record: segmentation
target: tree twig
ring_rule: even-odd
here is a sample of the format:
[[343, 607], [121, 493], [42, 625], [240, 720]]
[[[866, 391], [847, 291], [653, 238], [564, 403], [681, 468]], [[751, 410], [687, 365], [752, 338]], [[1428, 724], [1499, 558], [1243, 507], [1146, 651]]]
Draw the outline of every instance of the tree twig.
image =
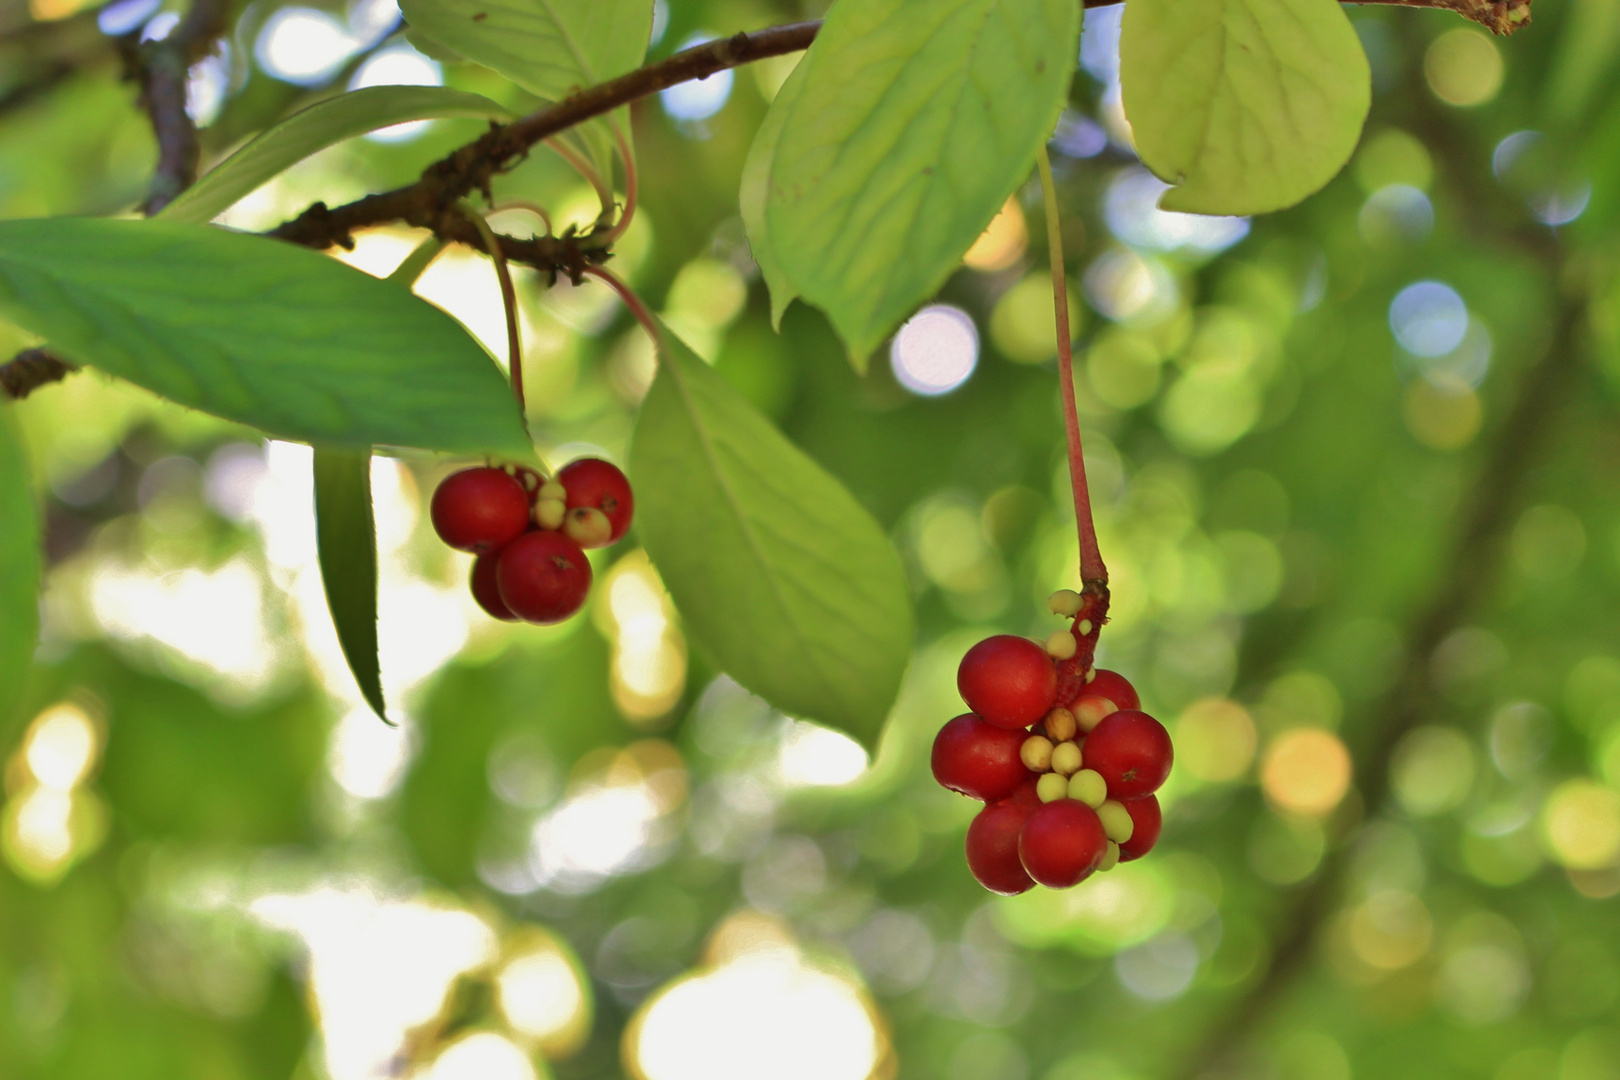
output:
[[39, 387], [63, 379], [77, 367], [54, 356], [42, 348], [31, 348], [20, 353], [10, 361], [0, 366], [0, 390], [7, 399], [20, 400]]

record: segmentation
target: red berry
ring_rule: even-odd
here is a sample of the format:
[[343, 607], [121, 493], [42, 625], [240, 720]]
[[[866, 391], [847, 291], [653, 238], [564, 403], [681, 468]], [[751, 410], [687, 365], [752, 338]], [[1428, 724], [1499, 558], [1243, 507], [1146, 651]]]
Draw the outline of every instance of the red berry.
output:
[[1148, 714], [1135, 710], [1119, 710], [1104, 717], [1087, 738], [1084, 750], [1085, 767], [1097, 771], [1105, 780], [1110, 798], [1123, 801], [1140, 798], [1157, 790], [1169, 774], [1173, 759], [1173, 750], [1167, 730]]
[[1018, 847], [1020, 859], [1026, 871], [1037, 882], [1052, 888], [1066, 888], [1075, 885], [1090, 875], [1107, 852], [1108, 839], [1095, 810], [1074, 799], [1063, 798], [1044, 804], [1031, 813], [1020, 835]]
[[496, 551], [523, 533], [529, 525], [529, 500], [521, 484], [505, 471], [491, 467], [479, 467], [456, 472], [439, 484], [431, 500], [430, 515], [437, 534], [449, 547], [478, 554]]
[[472, 595], [485, 612], [492, 617], [502, 621], [519, 621], [517, 616], [510, 610], [501, 598], [496, 579], [499, 556], [497, 552], [478, 557], [473, 564], [470, 576], [470, 588]]
[[565, 506], [571, 511], [583, 507], [595, 508], [605, 515], [613, 528], [604, 546], [616, 542], [627, 532], [633, 516], [634, 501], [630, 483], [622, 471], [609, 462], [594, 458], [584, 458], [570, 463], [558, 473], [557, 480], [566, 490]]
[[1134, 826], [1130, 840], [1120, 845], [1120, 862], [1126, 862], [1141, 857], [1153, 848], [1159, 837], [1162, 826], [1162, 815], [1160, 806], [1155, 796], [1148, 795], [1141, 798], [1125, 801], [1121, 804], [1131, 816]]
[[1015, 895], [1026, 891], [1035, 884], [1022, 865], [1019, 855], [1020, 833], [1034, 809], [1017, 798], [986, 806], [975, 818], [968, 828], [965, 846], [967, 863], [975, 878], [988, 890], [1005, 895]]
[[1101, 697], [1112, 701], [1119, 710], [1136, 710], [1140, 708], [1139, 696], [1127, 679], [1113, 671], [1097, 669], [1093, 680], [1082, 688], [1079, 697]]
[[988, 802], [994, 802], [1010, 796], [1031, 774], [1021, 761], [1020, 751], [1026, 736], [1023, 732], [994, 726], [969, 712], [955, 718], [942, 727], [933, 744], [931, 764], [935, 779], [945, 788]]
[[990, 723], [1002, 728], [1015, 729], [1025, 728], [1043, 718], [1053, 705], [1057, 686], [1057, 673], [1051, 659], [1041, 646], [1025, 638], [1009, 635], [997, 635], [979, 642], [966, 653], [960, 665], [957, 679], [959, 691], [971, 710]]
[[561, 533], [541, 530], [527, 533], [507, 546], [499, 555], [496, 576], [500, 597], [514, 614], [531, 623], [546, 624], [560, 622], [575, 613], [583, 604], [591, 583], [592, 573], [589, 562], [579, 546]]

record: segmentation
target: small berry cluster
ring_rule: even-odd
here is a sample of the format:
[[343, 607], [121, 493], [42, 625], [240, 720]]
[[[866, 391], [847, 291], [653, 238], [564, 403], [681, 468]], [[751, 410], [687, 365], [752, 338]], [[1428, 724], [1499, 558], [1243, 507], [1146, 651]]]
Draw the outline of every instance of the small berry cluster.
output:
[[436, 488], [431, 504], [431, 518], [436, 532], [448, 546], [477, 555], [469, 578], [472, 595], [488, 614], [499, 620], [549, 624], [566, 620], [583, 606], [593, 574], [583, 549], [605, 547], [619, 540], [629, 528], [634, 508], [629, 481], [617, 467], [601, 459], [587, 458], [572, 462], [549, 480], [529, 468], [476, 467], [453, 473]]
[[1053, 888], [1072, 887], [1093, 873], [1145, 855], [1156, 843], [1161, 829], [1161, 809], [1153, 794], [1168, 777], [1173, 757], [1170, 735], [1156, 719], [1139, 710], [1139, 695], [1121, 674], [1088, 666], [1099, 628], [1087, 615], [1088, 602], [1074, 591], [1061, 590], [1050, 597], [1053, 612], [1074, 619], [1071, 629], [1055, 632], [1043, 647], [1028, 639], [1009, 635], [992, 636], [969, 649], [958, 670], [958, 688], [971, 711], [948, 722], [935, 738], [931, 760], [934, 777], [942, 786], [987, 803], [969, 827], [966, 840], [966, 860], [976, 879], [990, 891], [1008, 895], [1022, 893], [1037, 883]]

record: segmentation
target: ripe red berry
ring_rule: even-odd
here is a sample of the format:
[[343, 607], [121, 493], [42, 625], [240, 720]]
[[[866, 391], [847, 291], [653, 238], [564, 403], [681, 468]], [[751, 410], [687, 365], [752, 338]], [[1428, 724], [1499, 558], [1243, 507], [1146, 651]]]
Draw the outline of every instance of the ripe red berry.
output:
[[942, 727], [933, 744], [931, 762], [934, 777], [943, 787], [988, 802], [998, 801], [1011, 795], [1031, 774], [1021, 761], [1020, 750], [1026, 736], [1023, 732], [993, 726], [970, 712], [955, 718]]
[[492, 617], [502, 621], [519, 621], [518, 617], [507, 606], [500, 596], [496, 576], [499, 557], [498, 552], [478, 557], [473, 564], [470, 576], [470, 588], [472, 595], [485, 612]]
[[1126, 862], [1141, 857], [1153, 848], [1159, 837], [1162, 826], [1162, 815], [1160, 806], [1155, 796], [1148, 795], [1141, 798], [1126, 801], [1121, 804], [1132, 818], [1134, 828], [1130, 839], [1120, 845], [1120, 862]]
[[1105, 780], [1110, 798], [1123, 801], [1140, 798], [1157, 790], [1169, 774], [1173, 759], [1173, 750], [1168, 733], [1159, 722], [1147, 714], [1136, 710], [1119, 710], [1104, 717], [1087, 738], [1084, 750], [1085, 766], [1098, 772]]
[[960, 665], [957, 679], [959, 691], [971, 710], [990, 723], [1008, 729], [1025, 728], [1043, 718], [1053, 705], [1057, 687], [1057, 673], [1052, 661], [1041, 646], [1025, 638], [1009, 635], [997, 635], [979, 642], [966, 653]]
[[525, 534], [503, 549], [498, 558], [496, 578], [501, 599], [514, 614], [531, 623], [546, 624], [560, 622], [576, 612], [584, 602], [593, 576], [589, 562], [577, 544], [559, 532], [535, 531]]
[[1119, 710], [1136, 710], [1140, 708], [1139, 696], [1132, 685], [1121, 675], [1113, 671], [1102, 669], [1097, 669], [1093, 680], [1082, 688], [1080, 697], [1092, 696], [1105, 698], [1112, 701]]
[[529, 525], [529, 500], [521, 484], [505, 471], [491, 467], [480, 467], [458, 471], [440, 483], [431, 499], [430, 516], [437, 534], [449, 547], [478, 554], [496, 551], [523, 533]]
[[557, 480], [566, 490], [566, 507], [571, 511], [581, 508], [592, 508], [602, 511], [612, 527], [606, 542], [596, 546], [606, 546], [621, 539], [630, 526], [633, 515], [634, 501], [630, 483], [621, 470], [609, 462], [595, 458], [583, 458], [570, 463], [558, 473]]
[[988, 890], [1005, 895], [1015, 895], [1026, 891], [1035, 884], [1021, 863], [1019, 854], [1020, 834], [1035, 808], [1018, 799], [1010, 799], [988, 806], [978, 814], [968, 828], [965, 846], [967, 863], [975, 878]]
[[1078, 800], [1064, 798], [1046, 803], [1031, 813], [1021, 832], [1018, 846], [1020, 859], [1026, 871], [1037, 882], [1052, 888], [1066, 888], [1075, 885], [1091, 874], [1106, 853], [1108, 841], [1103, 827], [1095, 811]]

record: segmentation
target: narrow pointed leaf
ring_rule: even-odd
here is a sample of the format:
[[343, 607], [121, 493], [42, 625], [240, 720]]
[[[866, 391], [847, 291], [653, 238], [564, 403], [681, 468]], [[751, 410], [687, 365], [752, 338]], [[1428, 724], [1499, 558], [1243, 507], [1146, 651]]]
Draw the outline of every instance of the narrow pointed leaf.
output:
[[1064, 104], [1077, 54], [1081, 7], [1072, 0], [863, 0], [834, 5], [800, 67], [809, 65], [798, 92], [777, 96], [766, 131], [776, 136], [765, 200], [768, 245], [782, 274], [805, 300], [826, 310], [859, 369], [882, 339], [941, 286], [1010, 195], [1029, 176], [1037, 146], [1049, 135]]
[[381, 128], [410, 121], [455, 118], [511, 119], [513, 114], [504, 107], [477, 94], [434, 86], [388, 86], [367, 87], [317, 103], [296, 113], [258, 135], [187, 189], [157, 216], [166, 220], [205, 223], [292, 165], [325, 148]]
[[660, 370], [642, 407], [629, 460], [637, 494], [637, 527], [696, 644], [737, 681], [784, 711], [835, 726], [872, 748], [899, 688], [914, 636], [909, 590], [898, 556], [880, 526], [840, 483], [789, 441], [734, 389], [666, 328], [661, 335]]
[[187, 406], [254, 426], [280, 438], [358, 448], [387, 445], [476, 454], [497, 453], [526, 457], [532, 452], [521, 418], [500, 371], [478, 343], [450, 316], [404, 290], [314, 252], [279, 242], [200, 225], [155, 221], [60, 218], [0, 222], [0, 314], [48, 340], [54, 350], [79, 363], [94, 365]]
[[1370, 70], [1358, 37], [1337, 0], [1131, 0], [1123, 15], [1120, 50], [1123, 102], [1140, 158], [1160, 179], [1177, 186], [1160, 199], [1163, 209], [1208, 214], [1259, 214], [1294, 205], [1326, 184], [1341, 169], [1356, 146], [1370, 103]]
[[20, 700], [35, 649], [38, 630], [38, 591], [40, 579], [40, 519], [30, 480], [28, 465], [16, 424], [9, 408], [0, 407], [0, 732], [5, 731]]
[[344, 656], [368, 705], [387, 723], [387, 717], [380, 677], [377, 618], [378, 570], [370, 476], [371, 453], [365, 451], [316, 447], [314, 455], [314, 482], [319, 562], [326, 596]]

